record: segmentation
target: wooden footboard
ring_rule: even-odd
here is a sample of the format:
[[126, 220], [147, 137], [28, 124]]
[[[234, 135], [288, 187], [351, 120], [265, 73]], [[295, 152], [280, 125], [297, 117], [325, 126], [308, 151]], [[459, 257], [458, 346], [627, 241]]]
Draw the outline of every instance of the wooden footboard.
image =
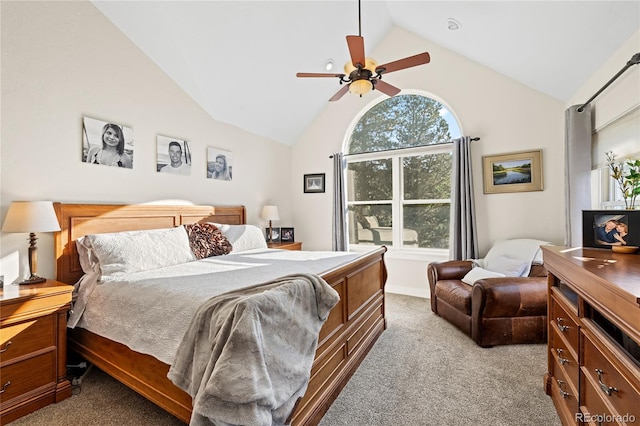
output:
[[[340, 301], [331, 312], [321, 331], [307, 391], [296, 407], [292, 420], [293, 425], [316, 425], [356, 370], [386, 326], [384, 296], [384, 290], [387, 274], [384, 262], [385, 247], [381, 247], [321, 275], [340, 294]], [[58, 280], [73, 284], [81, 273], [75, 249], [75, 239], [86, 234], [178, 225], [203, 220], [234, 224], [245, 223], [245, 207], [173, 206], [127, 206], [55, 204], [62, 230], [55, 236]], [[169, 366], [153, 357], [133, 351], [126, 346], [78, 328], [68, 331], [68, 348], [110, 375], [188, 424], [191, 414], [191, 398], [166, 377]], [[157, 226], [147, 226], [156, 222]]]

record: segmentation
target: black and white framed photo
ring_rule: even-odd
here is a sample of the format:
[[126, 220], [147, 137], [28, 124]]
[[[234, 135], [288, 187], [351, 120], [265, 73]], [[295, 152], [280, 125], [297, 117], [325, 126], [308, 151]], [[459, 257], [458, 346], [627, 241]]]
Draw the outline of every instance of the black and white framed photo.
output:
[[265, 234], [267, 242], [281, 242], [281, 228], [279, 227], [271, 227], [271, 236], [269, 236], [269, 228], [265, 228]]
[[86, 163], [102, 165], [123, 168], [132, 169], [133, 165], [133, 152], [134, 140], [132, 128], [123, 125], [87, 117], [83, 117], [83, 132], [82, 161]]
[[281, 227], [280, 230], [281, 242], [293, 242], [295, 241], [294, 236], [294, 228], [288, 227]]
[[157, 155], [156, 168], [158, 173], [164, 173], [182, 175], [191, 175], [191, 154], [188, 141], [161, 135], [157, 135]]
[[207, 147], [207, 178], [212, 179], [230, 181], [232, 180], [232, 154], [231, 152], [212, 147]]
[[325, 173], [318, 173], [316, 174], [304, 174], [304, 193], [325, 193]]

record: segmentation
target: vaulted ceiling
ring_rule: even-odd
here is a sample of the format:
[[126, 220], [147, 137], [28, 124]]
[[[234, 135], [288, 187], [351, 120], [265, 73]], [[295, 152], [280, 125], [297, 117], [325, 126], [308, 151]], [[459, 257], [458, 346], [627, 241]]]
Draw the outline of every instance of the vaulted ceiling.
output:
[[[331, 72], [339, 72], [349, 56], [344, 36], [358, 33], [358, 1], [93, 1], [97, 8], [109, 19], [215, 119], [282, 143], [293, 144], [324, 107], [331, 107], [327, 101], [340, 87], [336, 79], [301, 80], [295, 77], [296, 71], [325, 72], [324, 65], [331, 57], [338, 67]], [[640, 27], [640, 1], [366, 1], [362, 2], [362, 33], [369, 53], [394, 26], [402, 27], [426, 39], [561, 101], [567, 101], [608, 58], [625, 41]], [[461, 27], [454, 31], [448, 29], [451, 18]], [[382, 63], [400, 58], [376, 58]]]

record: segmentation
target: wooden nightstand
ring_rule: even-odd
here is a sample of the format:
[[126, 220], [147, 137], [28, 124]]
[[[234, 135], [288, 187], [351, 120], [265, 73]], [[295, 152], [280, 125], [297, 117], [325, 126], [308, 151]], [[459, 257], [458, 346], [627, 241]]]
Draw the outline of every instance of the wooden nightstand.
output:
[[276, 249], [293, 250], [302, 250], [302, 242], [270, 242], [272, 243], [267, 243], [268, 248]]
[[0, 293], [0, 424], [5, 424], [52, 403], [61, 401], [71, 396], [72, 387], [66, 376], [66, 317], [71, 304], [73, 287], [54, 280], [48, 280], [44, 283], [28, 285], [5, 284]]

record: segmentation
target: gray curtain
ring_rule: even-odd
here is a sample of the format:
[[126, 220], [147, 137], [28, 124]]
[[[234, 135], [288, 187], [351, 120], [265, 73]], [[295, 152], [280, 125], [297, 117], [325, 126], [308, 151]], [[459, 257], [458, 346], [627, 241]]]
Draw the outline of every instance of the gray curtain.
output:
[[591, 146], [592, 140], [591, 105], [585, 106], [582, 112], [578, 112], [579, 105], [572, 106], [565, 111], [565, 212], [565, 238], [564, 245], [569, 246], [582, 246], [582, 210], [591, 209]]
[[333, 228], [332, 249], [335, 251], [347, 251], [347, 213], [345, 193], [344, 173], [345, 165], [343, 153], [333, 153], [333, 174], [334, 180], [333, 203]]
[[478, 257], [478, 249], [476, 220], [470, 150], [471, 137], [462, 137], [453, 141], [453, 149], [451, 199], [451, 214], [450, 257], [454, 260], [474, 259]]

